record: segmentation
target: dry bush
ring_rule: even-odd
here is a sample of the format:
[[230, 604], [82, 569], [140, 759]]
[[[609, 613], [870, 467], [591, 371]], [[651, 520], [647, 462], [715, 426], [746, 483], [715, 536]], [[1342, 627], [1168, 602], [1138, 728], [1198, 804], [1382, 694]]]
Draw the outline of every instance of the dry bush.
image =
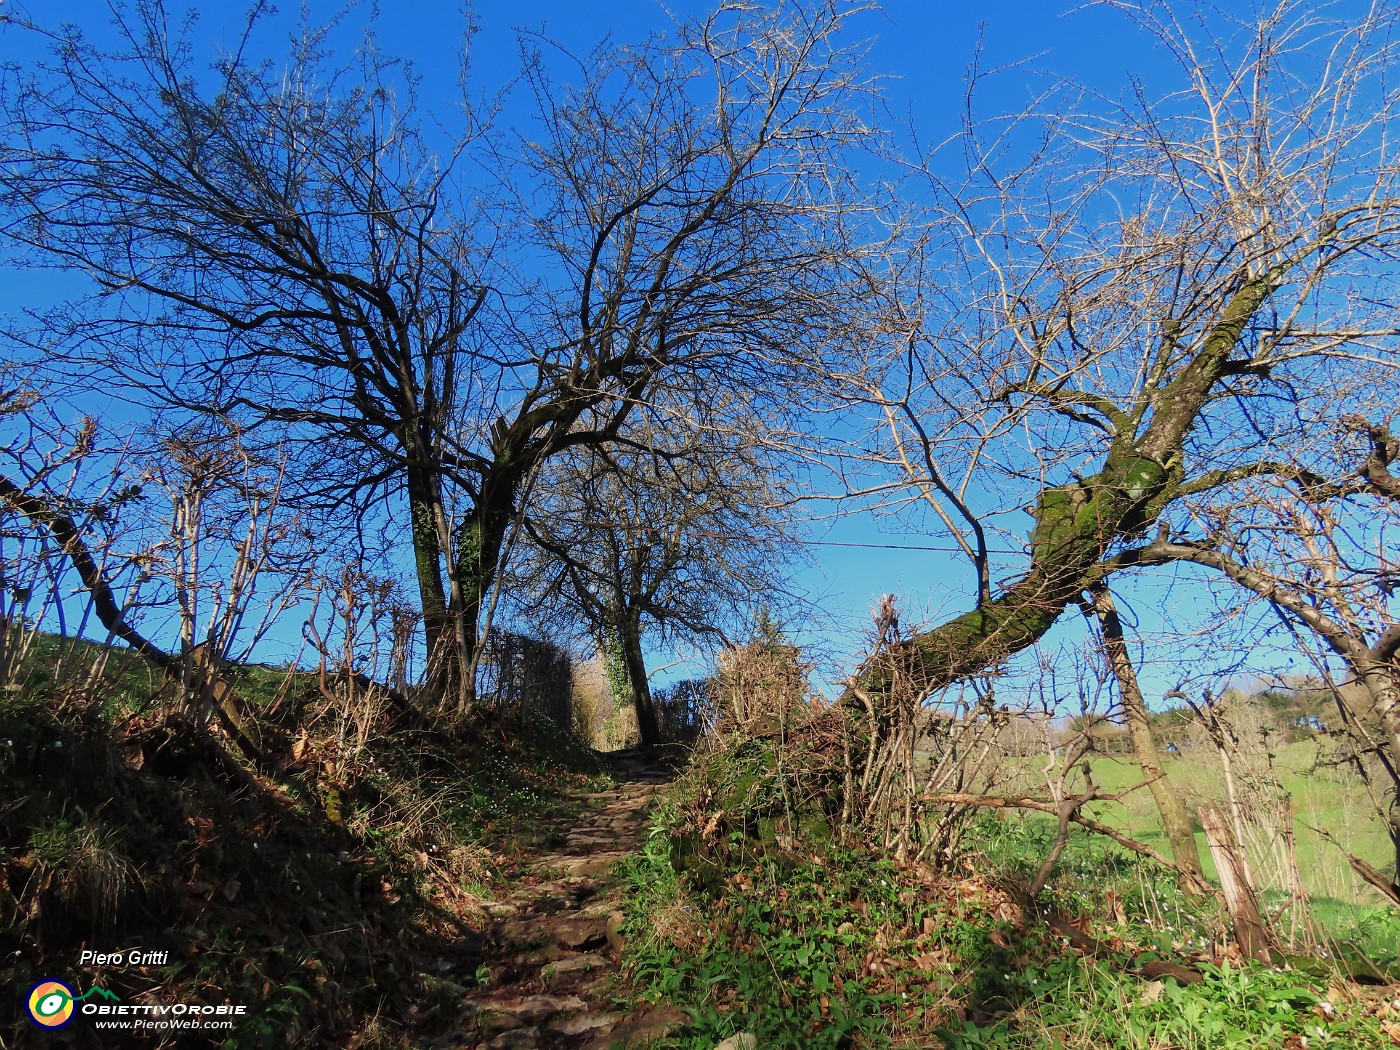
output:
[[739, 829], [781, 849], [797, 847], [819, 833], [884, 849], [902, 859], [947, 861], [977, 805], [947, 801], [947, 795], [987, 791], [1006, 754], [999, 742], [1009, 719], [983, 683], [931, 697], [914, 686], [907, 665], [912, 656], [901, 635], [892, 601], [879, 608], [871, 651], [840, 702], [806, 696], [807, 667], [798, 648], [765, 637], [722, 653], [715, 689], [721, 715], [709, 747], [697, 754], [691, 778], [693, 797], [683, 802], [694, 824], [696, 850], [721, 849], [725, 834]]
[[570, 699], [574, 734], [591, 748], [603, 752], [615, 751], [637, 745], [640, 737], [635, 710], [631, 703], [619, 703], [613, 694], [604, 658], [599, 654], [585, 661], [575, 660], [573, 664]]
[[615, 704], [609, 690], [608, 679], [602, 658], [596, 655], [585, 661], [575, 661], [571, 682], [571, 695], [572, 723], [574, 734], [594, 749], [604, 750], [603, 742], [606, 723], [614, 712]]
[[886, 596], [875, 611], [870, 653], [848, 685], [848, 729], [841, 823], [864, 840], [876, 842], [899, 858], [950, 860], [962, 830], [977, 807], [951, 800], [951, 796], [982, 792], [988, 789], [991, 771], [1003, 763], [1004, 753], [999, 743], [1010, 717], [995, 705], [991, 684], [977, 682], [931, 694], [921, 687], [911, 665], [915, 657], [902, 633], [893, 597]]
[[449, 876], [460, 886], [485, 883], [496, 875], [496, 871], [490, 850], [478, 844], [466, 844], [452, 847], [446, 851], [445, 864]]
[[604, 751], [613, 751], [636, 746], [640, 741], [641, 737], [635, 709], [631, 704], [623, 704], [616, 707], [612, 715], [605, 721], [598, 749]]
[[721, 718], [732, 719], [732, 728], [750, 734], [767, 732], [788, 724], [794, 708], [806, 700], [811, 666], [803, 661], [799, 647], [787, 643], [775, 630], [765, 630], [761, 623], [758, 637], [745, 645], [730, 647], [719, 654], [715, 686], [715, 701]]
[[420, 616], [403, 597], [395, 580], [374, 576], [354, 562], [342, 565], [338, 578], [324, 577], [316, 590], [303, 633], [316, 651], [319, 692], [334, 714], [336, 764], [342, 766], [360, 758], [390, 707], [390, 696], [379, 683], [387, 679], [401, 685], [407, 680], [411, 637]]
[[659, 910], [651, 915], [651, 933], [660, 943], [673, 945], [680, 951], [687, 954], [698, 953], [709, 941], [709, 930], [701, 924], [696, 906], [685, 903], [683, 898]]

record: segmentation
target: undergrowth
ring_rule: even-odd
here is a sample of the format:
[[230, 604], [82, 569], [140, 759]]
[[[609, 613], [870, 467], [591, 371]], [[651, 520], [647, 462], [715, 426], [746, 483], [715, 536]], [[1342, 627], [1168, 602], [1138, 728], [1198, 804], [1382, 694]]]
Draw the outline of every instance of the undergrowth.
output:
[[[43, 679], [0, 695], [0, 982], [14, 993], [5, 1017], [23, 1018], [22, 992], [47, 977], [105, 989], [127, 1004], [187, 1001], [248, 1005], [233, 1034], [169, 1033], [142, 1045], [251, 1049], [287, 1046], [392, 1047], [454, 1027], [464, 990], [475, 984], [480, 955], [481, 904], [512, 878], [521, 847], [547, 839], [581, 804], [568, 795], [601, 769], [593, 753], [546, 726], [526, 732], [482, 717], [451, 736], [396, 724], [389, 709], [377, 712], [361, 747], [346, 749], [338, 711], [314, 688], [267, 669], [250, 669], [240, 678], [245, 700], [263, 707], [270, 733], [281, 722], [299, 728], [279, 775], [255, 776], [213, 751], [207, 735], [168, 711], [168, 699], [142, 691], [160, 680], [123, 657], [96, 688], [66, 691]], [[169, 953], [164, 965], [79, 966], [80, 950], [133, 950]], [[21, 1022], [15, 1035], [0, 1026], [0, 1047], [21, 1046], [44, 1035]], [[98, 1045], [96, 1032], [75, 1022], [64, 1031], [73, 1046]]]
[[[1228, 946], [1222, 918], [1213, 906], [1186, 899], [1162, 871], [1102, 840], [1077, 835], [1048, 891], [1033, 905], [1021, 889], [1048, 849], [1046, 830], [1032, 822], [982, 817], [968, 830], [962, 856], [945, 869], [895, 862], [867, 845], [836, 845], [826, 837], [802, 834], [811, 814], [774, 815], [783, 794], [762, 771], [762, 744], [747, 742], [697, 764], [658, 813], [647, 847], [628, 866], [628, 965], [644, 996], [681, 1005], [690, 1021], [662, 1046], [702, 1050], [740, 1032], [752, 1033], [763, 1047], [930, 1047], [1029, 1050], [1045, 1047], [1126, 1050], [1193, 1050], [1326, 1047], [1361, 1050], [1400, 1044], [1400, 1003], [1396, 990], [1361, 987], [1323, 966], [1307, 970], [1241, 964]], [[1395, 927], [1379, 916], [1369, 922], [1382, 938]]]

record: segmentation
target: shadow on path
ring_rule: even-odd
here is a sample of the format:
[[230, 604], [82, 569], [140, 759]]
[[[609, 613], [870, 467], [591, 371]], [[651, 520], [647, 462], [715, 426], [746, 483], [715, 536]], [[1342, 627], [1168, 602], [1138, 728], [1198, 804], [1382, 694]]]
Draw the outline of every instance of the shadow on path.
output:
[[453, 1037], [428, 1044], [441, 1050], [508, 1050], [582, 1048], [593, 1050], [644, 1044], [684, 1018], [669, 1008], [648, 1008], [626, 1017], [616, 1011], [611, 994], [622, 948], [620, 887], [612, 873], [615, 863], [641, 848], [655, 794], [673, 779], [673, 772], [642, 752], [629, 750], [605, 755], [614, 781], [607, 789], [579, 793], [587, 808], [562, 834], [563, 846], [524, 859], [527, 871], [508, 900], [485, 906], [491, 923], [484, 933], [482, 986], [466, 994], [462, 1029]]

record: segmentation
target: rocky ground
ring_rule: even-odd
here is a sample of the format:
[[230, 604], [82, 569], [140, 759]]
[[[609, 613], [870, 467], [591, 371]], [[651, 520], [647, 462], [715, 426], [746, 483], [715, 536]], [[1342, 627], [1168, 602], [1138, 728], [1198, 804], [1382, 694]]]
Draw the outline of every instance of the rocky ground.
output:
[[611, 872], [615, 863], [640, 848], [652, 799], [673, 774], [636, 752], [613, 755], [613, 787], [587, 794], [588, 808], [568, 830], [562, 848], [527, 859], [527, 872], [509, 899], [485, 906], [492, 920], [482, 950], [482, 985], [468, 993], [463, 1015], [463, 1031], [435, 1047], [486, 1050], [587, 1048], [591, 1050], [645, 1045], [682, 1019], [674, 1009], [651, 1007], [625, 1014], [616, 1006], [615, 988], [621, 948], [620, 888]]

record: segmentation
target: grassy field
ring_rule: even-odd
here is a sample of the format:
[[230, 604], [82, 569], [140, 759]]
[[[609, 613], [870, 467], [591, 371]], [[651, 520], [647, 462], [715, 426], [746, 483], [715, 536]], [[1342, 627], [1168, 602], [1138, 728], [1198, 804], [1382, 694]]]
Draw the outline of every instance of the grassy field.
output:
[[[1317, 763], [1326, 745], [1320, 740], [1305, 740], [1277, 747], [1270, 773], [1291, 802], [1299, 872], [1319, 911], [1351, 911], [1355, 906], [1370, 907], [1382, 903], [1380, 895], [1354, 875], [1341, 851], [1312, 829], [1324, 829], [1343, 846], [1382, 871], [1391, 871], [1394, 859], [1386, 832], [1358, 777], [1348, 771]], [[1209, 801], [1226, 808], [1225, 782], [1216, 753], [1202, 751], [1162, 757], [1168, 780], [1183, 793], [1190, 811]], [[1088, 811], [1100, 820], [1164, 852], [1168, 851], [1151, 794], [1144, 787], [1118, 802], [1093, 804]], [[1283, 891], [1288, 877], [1279, 838], [1263, 823], [1248, 830], [1246, 844], [1256, 879], [1265, 890]], [[1142, 781], [1141, 772], [1129, 756], [1095, 758], [1090, 767], [1094, 782], [1102, 791], [1117, 792]], [[1248, 770], [1235, 769], [1239, 793], [1246, 802], [1262, 794]], [[1208, 874], [1215, 877], [1203, 834], [1197, 829], [1197, 840]], [[1038, 761], [1028, 759], [1025, 777], [1033, 783], [1038, 777]], [[1082, 787], [1083, 779], [1077, 772], [1070, 783]]]

